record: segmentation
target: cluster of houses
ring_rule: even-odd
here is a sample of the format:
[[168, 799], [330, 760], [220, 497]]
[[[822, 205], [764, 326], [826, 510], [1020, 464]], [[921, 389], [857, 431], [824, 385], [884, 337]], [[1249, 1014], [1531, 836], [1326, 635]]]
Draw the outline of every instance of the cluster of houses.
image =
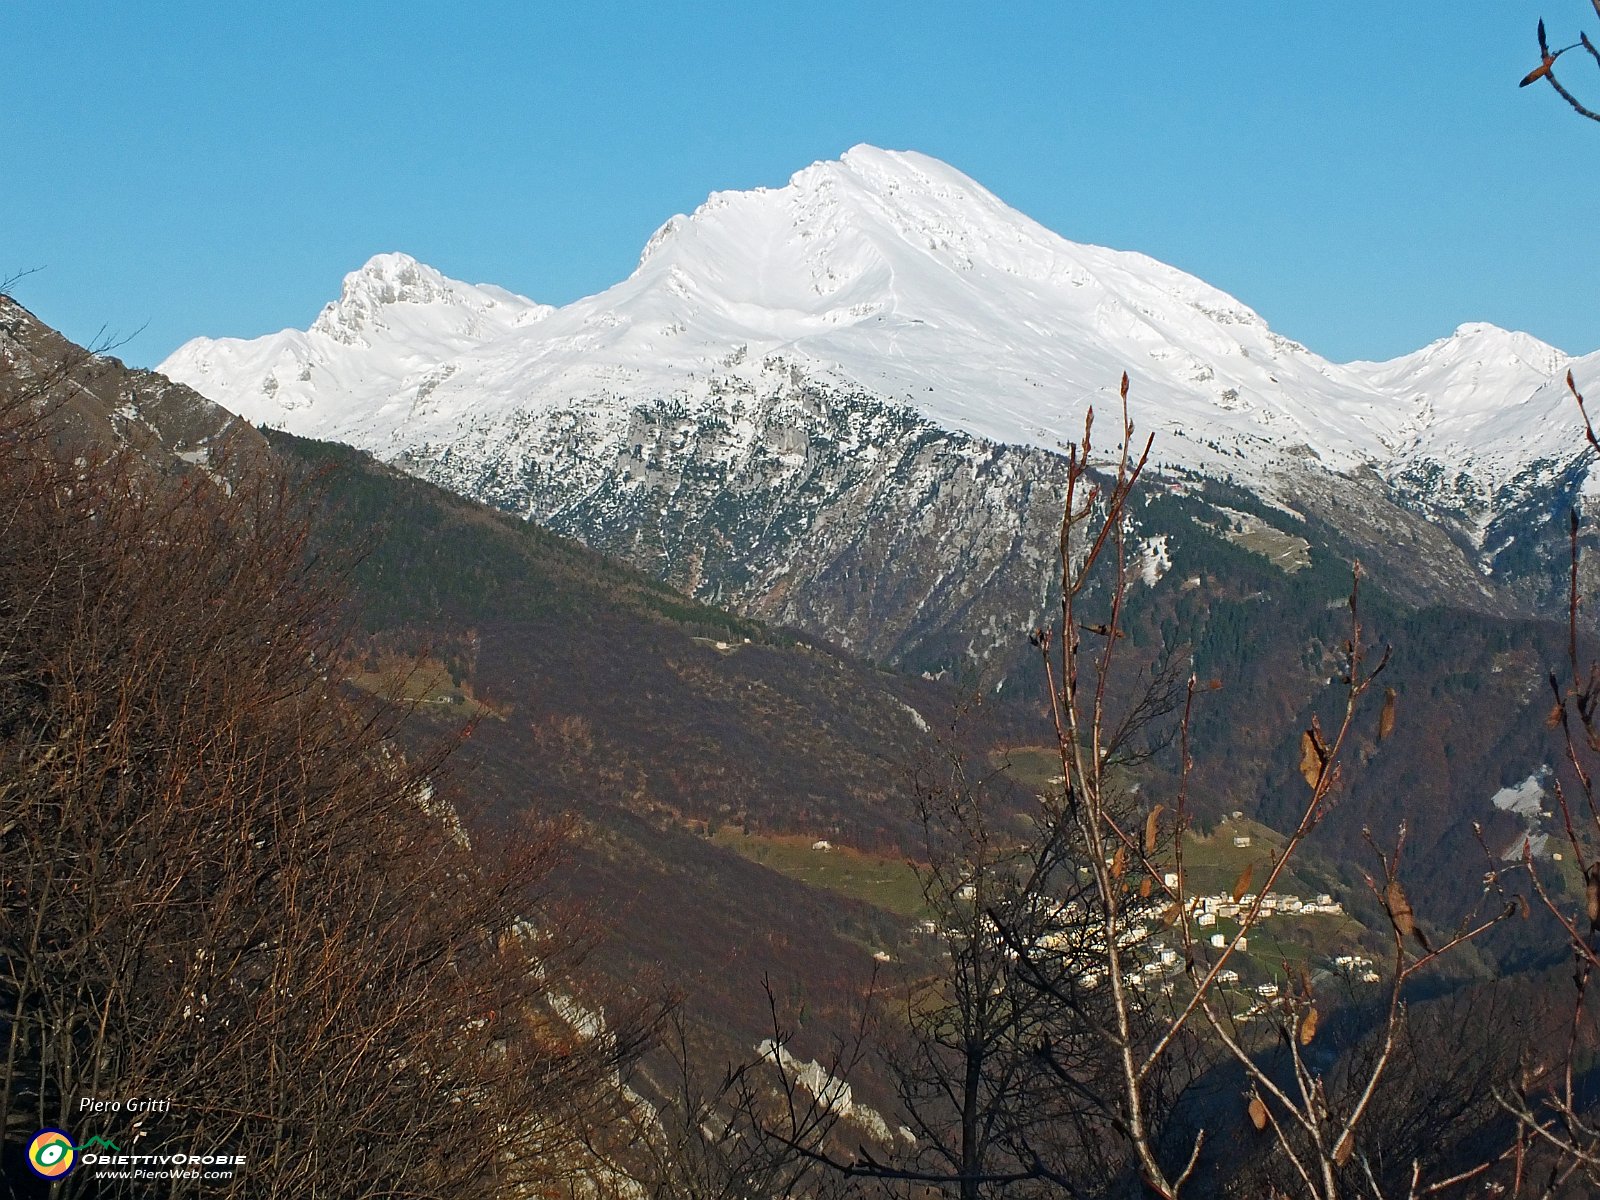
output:
[[[1116, 941], [1123, 947], [1139, 946], [1138, 967], [1122, 976], [1126, 986], [1152, 990], [1159, 995], [1173, 995], [1184, 967], [1181, 952], [1151, 932], [1160, 925], [1167, 905], [1159, 895], [1127, 907], [1125, 924]], [[1326, 892], [1309, 899], [1271, 890], [1267, 894], [1246, 893], [1236, 899], [1229, 892], [1195, 897], [1190, 903], [1197, 929], [1214, 928], [1219, 920], [1238, 920], [1260, 902], [1254, 921], [1314, 914], [1341, 915], [1345, 907]], [[1085, 949], [1085, 939], [1098, 938], [1098, 931], [1083, 927], [1082, 912], [1074, 901], [1061, 907], [1056, 928], [1038, 936], [1038, 947], [1057, 950]], [[1333, 959], [1334, 969], [1369, 984], [1380, 979], [1368, 958], [1345, 954]], [[1281, 992], [1277, 982], [1262, 982], [1247, 989], [1253, 1003], [1239, 1018], [1249, 1019], [1265, 1012]], [[1208, 940], [1215, 950], [1234, 944], [1235, 954], [1250, 955], [1250, 937], [1212, 932]], [[1219, 987], [1240, 988], [1240, 972], [1226, 965], [1215, 977]], [[1092, 990], [1104, 981], [1104, 971], [1092, 967], [1078, 976], [1079, 985]], [[974, 887], [966, 884], [957, 894], [963, 899], [973, 899]], [[1179, 885], [1175, 873], [1162, 878], [1168, 889]], [[937, 933], [933, 921], [922, 922], [922, 933]]]
[[[1260, 907], [1256, 917], [1258, 921], [1281, 915], [1296, 916], [1315, 914], [1342, 915], [1344, 911], [1341, 903], [1326, 893], [1318, 894], [1314, 899], [1306, 900], [1297, 895], [1270, 891], [1259, 897]], [[1200, 927], [1214, 926], [1219, 919], [1237, 919], [1257, 903], [1257, 894], [1247, 892], [1237, 899], [1226, 893], [1199, 896], [1195, 906], [1195, 922]], [[1177, 886], [1176, 873], [1167, 873], [1163, 881], [1169, 888]]]
[[[1268, 920], [1313, 915], [1344, 915], [1344, 906], [1328, 892], [1307, 898], [1292, 893], [1199, 894], [1186, 900], [1195, 928], [1211, 947], [1220, 950], [1232, 945], [1236, 954], [1249, 956], [1249, 936], [1216, 930], [1219, 921], [1238, 922], [1254, 910], [1252, 925]], [[1164, 996], [1174, 995], [1184, 971], [1183, 953], [1158, 936], [1162, 927], [1170, 922], [1170, 901], [1159, 892], [1153, 896], [1131, 902], [1124, 912], [1124, 922], [1117, 939], [1120, 946], [1138, 949], [1130, 958], [1135, 968], [1124, 973], [1124, 985]], [[1082, 920], [1084, 914], [1075, 902], [1068, 902], [1055, 915], [1054, 928], [1036, 937], [1038, 947], [1071, 955], [1092, 950], [1101, 943], [1101, 931]], [[1228, 965], [1217, 972], [1215, 984], [1248, 997], [1250, 1005], [1235, 1017], [1246, 1020], [1269, 1013], [1281, 994], [1281, 984], [1271, 981], [1243, 985], [1240, 971]], [[1342, 954], [1332, 959], [1333, 970], [1368, 985], [1380, 981], [1371, 960], [1356, 954]], [[1105, 981], [1104, 967], [1092, 965], [1078, 975], [1079, 986], [1093, 990]], [[977, 889], [970, 882], [958, 889], [957, 898], [972, 901]], [[1166, 873], [1162, 880], [1169, 894], [1178, 886], [1177, 873]], [[934, 920], [920, 922], [923, 933], [938, 932]], [[1234, 837], [1235, 845], [1248, 846], [1247, 834]], [[827, 843], [818, 843], [815, 849], [828, 849]]]
[[[1219, 920], [1237, 921], [1259, 903], [1254, 919], [1257, 924], [1273, 917], [1318, 914], [1343, 915], [1342, 903], [1326, 892], [1309, 899], [1270, 891], [1262, 895], [1245, 893], [1236, 899], [1229, 893], [1198, 896], [1193, 902], [1194, 922], [1199, 929], [1215, 928]], [[1167, 974], [1177, 955], [1158, 940], [1150, 943], [1149, 948], [1155, 956], [1129, 983], [1142, 987]], [[1207, 940], [1212, 948], [1223, 949], [1234, 943], [1236, 953], [1249, 954], [1249, 937], [1243, 934], [1233, 936], [1220, 931], [1211, 933]], [[1343, 960], [1360, 957], [1345, 955], [1335, 959], [1335, 966], [1357, 976], [1364, 982], [1377, 982], [1378, 976], [1370, 970], [1372, 964], [1363, 958], [1364, 969], [1357, 971], [1343, 965]], [[1279, 984], [1266, 982], [1255, 986], [1254, 991], [1262, 1000], [1277, 999]], [[1218, 974], [1217, 981], [1221, 986], [1237, 986], [1240, 980], [1238, 972], [1226, 967]], [[1148, 927], [1143, 924], [1135, 924], [1127, 931], [1138, 940], [1148, 935]], [[1176, 887], [1177, 876], [1169, 872], [1162, 881], [1169, 887]], [[1171, 981], [1162, 981], [1161, 990], [1163, 995], [1172, 993]]]
[[1380, 982], [1381, 978], [1374, 968], [1374, 963], [1370, 958], [1356, 954], [1345, 954], [1334, 957], [1333, 962], [1335, 970], [1358, 980], [1363, 983], [1372, 984]]

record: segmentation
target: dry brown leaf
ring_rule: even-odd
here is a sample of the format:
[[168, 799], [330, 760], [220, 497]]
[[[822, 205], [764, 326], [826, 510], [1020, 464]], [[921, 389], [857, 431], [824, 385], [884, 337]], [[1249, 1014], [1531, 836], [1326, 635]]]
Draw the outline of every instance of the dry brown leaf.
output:
[[1591, 930], [1600, 929], [1600, 860], [1589, 866], [1585, 873], [1586, 884], [1585, 889], [1586, 910], [1591, 924]]
[[1309, 786], [1316, 789], [1326, 767], [1329, 756], [1329, 751], [1318, 729], [1314, 726], [1302, 732], [1299, 770]]
[[1182, 907], [1180, 903], [1174, 902], [1165, 909], [1160, 918], [1161, 924], [1165, 927], [1170, 927], [1177, 921], [1182, 911]]
[[1428, 940], [1416, 923], [1414, 912], [1400, 883], [1396, 880], [1389, 883], [1385, 890], [1384, 902], [1396, 930], [1402, 937], [1413, 936], [1426, 952], [1431, 950]]
[[1347, 1131], [1341, 1138], [1334, 1151], [1333, 1158], [1336, 1165], [1342, 1167], [1347, 1164], [1353, 1153], [1354, 1145], [1353, 1132]]
[[1153, 889], [1153, 880], [1147, 875], [1142, 881], [1140, 887], [1140, 894], [1141, 898], [1149, 898]]
[[1411, 936], [1415, 931], [1415, 923], [1414, 912], [1399, 881], [1395, 879], [1386, 886], [1384, 901], [1396, 929], [1403, 936]]
[[1253, 873], [1253, 864], [1247, 864], [1234, 883], [1232, 891], [1232, 898], [1235, 903], [1239, 902], [1249, 889]]
[[1111, 866], [1111, 870], [1114, 877], [1121, 878], [1126, 871], [1126, 859], [1125, 848], [1120, 845], [1116, 849]]
[[1159, 836], [1159, 817], [1164, 809], [1164, 805], [1158, 804], [1150, 812], [1146, 821], [1144, 839], [1145, 854], [1153, 854], [1157, 848]]
[[1561, 703], [1557, 701], [1547, 715], [1545, 723], [1548, 728], [1554, 729], [1559, 727], [1562, 723], [1563, 711], [1563, 707]]
[[1315, 787], [1320, 777], [1322, 764], [1320, 758], [1316, 753], [1315, 742], [1310, 731], [1302, 732], [1299, 770], [1310, 787]]
[[1317, 1009], [1313, 1007], [1309, 1009], [1301, 1023], [1299, 1031], [1299, 1040], [1302, 1046], [1309, 1045], [1315, 1036], [1318, 1027], [1319, 1017]]
[[1378, 733], [1378, 738], [1380, 742], [1392, 735], [1395, 726], [1396, 706], [1396, 692], [1394, 687], [1386, 689], [1384, 702], [1380, 713]]
[[1264, 1131], [1267, 1127], [1269, 1116], [1267, 1108], [1258, 1096], [1252, 1096], [1248, 1106], [1248, 1115], [1256, 1131]]

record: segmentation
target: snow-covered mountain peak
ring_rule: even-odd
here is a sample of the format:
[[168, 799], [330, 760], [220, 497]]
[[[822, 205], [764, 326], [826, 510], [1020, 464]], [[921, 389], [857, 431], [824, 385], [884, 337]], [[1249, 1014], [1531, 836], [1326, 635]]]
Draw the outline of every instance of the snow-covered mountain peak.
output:
[[1558, 372], [1570, 356], [1560, 349], [1522, 331], [1508, 330], [1489, 323], [1472, 322], [1461, 324], [1445, 342], [1459, 357], [1470, 357], [1482, 362], [1500, 359], [1516, 359], [1537, 373], [1546, 375]]
[[1454, 368], [1492, 363], [1519, 362], [1543, 378], [1558, 370], [1570, 358], [1565, 352], [1525, 332], [1508, 330], [1487, 322], [1468, 322], [1461, 324], [1449, 335], [1408, 354], [1384, 361], [1349, 363], [1349, 367], [1370, 378], [1392, 380], [1415, 376], [1423, 368], [1446, 366]]
[[1209, 319], [1265, 327], [1260, 317], [1231, 296], [1145, 255], [1072, 243], [1016, 210], [962, 172], [924, 154], [857, 145], [837, 160], [820, 161], [794, 173], [785, 187], [715, 192], [691, 214], [671, 217], [650, 240], [641, 259], [640, 274], [652, 267], [700, 280], [713, 292], [732, 287], [730, 300], [822, 312], [838, 306], [833, 299], [870, 286], [874, 296], [851, 295], [851, 300], [876, 299], [891, 308], [912, 308], [948, 298], [967, 305], [973, 295], [1023, 284], [1106, 293], [1137, 308], [1154, 291], [1188, 304]]
[[452, 293], [450, 282], [441, 273], [401, 251], [376, 254], [358, 269], [348, 274], [343, 281], [341, 298], [366, 297], [383, 304], [429, 302], [448, 298]]
[[[347, 421], [365, 420], [364, 404], [412, 384], [424, 395], [455, 370], [441, 366], [448, 360], [534, 326], [556, 310], [492, 285], [474, 285], [456, 281], [403, 253], [383, 253], [344, 277], [339, 298], [325, 306], [307, 331], [288, 329], [256, 339], [196, 338], [176, 350], [160, 367], [171, 378], [197, 380], [196, 390], [253, 421], [306, 427], [334, 416]], [[306, 415], [294, 422], [285, 419], [292, 411]]]
[[392, 319], [391, 310], [399, 306], [427, 307], [426, 324], [433, 330], [451, 326], [458, 336], [471, 337], [526, 325], [554, 310], [497, 287], [459, 283], [402, 252], [379, 253], [344, 278], [339, 299], [326, 305], [309, 330], [348, 345], [370, 345], [398, 327], [410, 333], [418, 321], [401, 317]]
[[1564, 352], [1524, 332], [1507, 330], [1489, 323], [1475, 322], [1460, 324], [1452, 334], [1411, 353], [1385, 362], [1348, 363], [1346, 368], [1373, 387], [1392, 393], [1414, 408], [1411, 446], [1444, 455], [1446, 445], [1478, 442], [1486, 449], [1506, 436], [1529, 444], [1543, 435], [1540, 422], [1527, 406], [1536, 389], [1563, 370], [1570, 359]]
[[[1141, 254], [1070, 242], [1009, 206], [968, 176], [926, 155], [857, 145], [840, 158], [802, 168], [783, 187], [714, 193], [691, 214], [672, 217], [656, 232], [629, 279], [564, 311], [541, 332], [582, 338], [585, 374], [604, 373], [671, 390], [740, 354], [753, 364], [781, 358], [806, 375], [910, 404], [935, 421], [999, 441], [1054, 446], [1079, 417], [1084, 400], [1107, 392], [1126, 369], [1135, 381], [1135, 419], [1162, 431], [1174, 464], [1208, 467], [1233, 459], [1241, 442], [1271, 443], [1291, 457], [1309, 455], [1341, 470], [1373, 459], [1399, 434], [1403, 415], [1338, 368], [1270, 330], [1251, 308], [1194, 277]], [[540, 372], [556, 370], [556, 355], [539, 353]], [[562, 369], [563, 388], [576, 383], [571, 369]]]
[[1485, 322], [1468, 322], [1458, 326], [1449, 337], [1433, 342], [1408, 358], [1413, 364], [1421, 362], [1472, 364], [1502, 363], [1514, 360], [1542, 377], [1556, 372], [1569, 357], [1565, 352], [1525, 332], [1510, 330]]

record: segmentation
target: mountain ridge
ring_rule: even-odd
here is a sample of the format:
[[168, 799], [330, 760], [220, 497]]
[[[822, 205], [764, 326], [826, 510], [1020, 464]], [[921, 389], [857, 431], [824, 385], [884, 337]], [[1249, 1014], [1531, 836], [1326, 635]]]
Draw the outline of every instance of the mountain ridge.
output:
[[[456, 283], [402, 255], [379, 256], [346, 279], [342, 294], [307, 331], [346, 345], [390, 315], [407, 335], [390, 362], [365, 362], [358, 379], [338, 370], [335, 347], [305, 345], [289, 331], [252, 341], [195, 339], [159, 367], [250, 417], [309, 435], [343, 437], [383, 455], [453, 424], [580, 393], [700, 395], [707, 378], [740, 366], [729, 358], [780, 359], [806, 378], [907, 404], [936, 424], [999, 442], [1053, 447], [1073, 429], [1084, 402], [1107, 397], [1124, 368], [1134, 380], [1134, 420], [1157, 433], [1161, 465], [1217, 476], [1242, 459], [1259, 474], [1312, 462], [1341, 473], [1370, 466], [1392, 480], [1424, 458], [1453, 474], [1504, 471], [1508, 436], [1519, 465], [1560, 451], [1547, 435], [1549, 402], [1538, 386], [1571, 363], [1585, 376], [1597, 367], [1525, 335], [1470, 323], [1438, 342], [1386, 363], [1334, 363], [1277, 334], [1248, 306], [1202, 281], [1141, 254], [1072, 243], [1017, 212], [957, 170], [923, 155], [857, 146], [838, 160], [806, 166], [781, 188], [715, 192], [691, 214], [671, 216], [650, 238], [633, 273], [609, 289], [556, 309], [492, 288]], [[440, 294], [467, 294], [479, 303], [472, 321], [421, 323], [415, 294], [362, 286], [374, 275], [420, 280], [429, 304]], [[1499, 387], [1511, 389], [1510, 432], [1485, 429], [1483, 403]], [[291, 350], [294, 380], [260, 357], [273, 346]], [[394, 404], [407, 391], [422, 408]]]
[[[976, 665], [1041, 614], [1040, 569], [1049, 556], [1052, 489], [1064, 443], [1080, 436], [1086, 406], [1102, 409], [1096, 446], [1113, 453], [1117, 380], [1128, 372], [1132, 421], [1156, 439], [1151, 468], [1178, 487], [1210, 480], [1247, 490], [1287, 517], [1349, 532], [1331, 552], [1387, 569], [1401, 595], [1495, 613], [1532, 612], [1547, 599], [1550, 515], [1593, 489], [1559, 373], [1570, 365], [1582, 384], [1600, 381], [1600, 354], [1574, 359], [1528, 336], [1475, 324], [1390, 363], [1334, 364], [1272, 331], [1254, 310], [1196, 278], [1140, 254], [1071, 243], [1012, 209], [959, 171], [924, 155], [862, 147], [797, 172], [785, 187], [715, 193], [692, 214], [670, 217], [649, 240], [637, 269], [610, 289], [553, 310], [443, 277], [399, 255], [353, 275], [362, 346], [310, 329], [247, 342], [195, 340], [161, 368], [252, 421], [355, 445], [430, 480], [568, 533], [705, 599], [806, 629], [875, 658], [941, 671], [957, 656]], [[439, 301], [362, 275], [420, 278], [475, 303], [476, 321], [438, 318]]]

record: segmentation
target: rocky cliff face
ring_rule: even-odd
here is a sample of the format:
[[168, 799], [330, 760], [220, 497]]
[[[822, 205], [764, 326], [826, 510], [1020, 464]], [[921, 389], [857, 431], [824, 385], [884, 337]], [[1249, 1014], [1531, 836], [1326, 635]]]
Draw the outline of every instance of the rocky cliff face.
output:
[[40, 427], [49, 437], [108, 452], [127, 449], [148, 465], [162, 471], [182, 471], [261, 451], [266, 443], [251, 425], [182, 384], [156, 372], [128, 369], [117, 359], [74, 345], [9, 297], [0, 294], [0, 407], [23, 406], [41, 420]]
[[[862, 655], [918, 671], [966, 675], [992, 665], [1002, 674], [1051, 607], [1066, 464], [1061, 454], [1033, 446], [1004, 445], [947, 428], [868, 394], [836, 392], [776, 358], [759, 375], [766, 388], [731, 374], [712, 383], [713, 405], [670, 398], [605, 408], [576, 403], [551, 411], [499, 418], [406, 450], [397, 462], [420, 476], [548, 525], [669, 581], [698, 598], [818, 633]], [[1207, 545], [1242, 540], [1268, 556], [1299, 538], [1305, 554], [1277, 560], [1288, 571], [1311, 557], [1362, 560], [1387, 591], [1414, 604], [1448, 604], [1505, 614], [1534, 603], [1536, 593], [1484, 575], [1475, 547], [1447, 525], [1404, 506], [1377, 476], [1304, 472], [1274, 484], [1297, 499], [1256, 518], [1253, 538], [1206, 496], [1203, 478], [1152, 475], [1140, 522], [1162, 540], [1159, 556], [1141, 542], [1135, 554], [1153, 556], [1139, 577], [1152, 586], [1169, 569], [1188, 570]], [[1523, 529], [1531, 517], [1512, 511], [1496, 527]], [[1529, 577], [1543, 572], [1543, 557], [1524, 566]], [[1574, 478], [1545, 498], [1570, 494]]]
[[692, 595], [823, 634], [858, 653], [928, 671], [968, 669], [988, 660], [999, 645], [1019, 638], [1043, 612], [1065, 467], [1060, 458], [1035, 448], [1006, 447], [938, 427], [906, 410], [863, 395], [839, 395], [787, 377], [766, 396], [730, 381], [715, 410], [664, 400], [632, 406], [619, 420], [595, 421], [579, 405], [553, 419], [469, 433], [447, 444], [418, 446], [400, 459], [406, 468], [442, 484], [527, 515], [671, 581]]

